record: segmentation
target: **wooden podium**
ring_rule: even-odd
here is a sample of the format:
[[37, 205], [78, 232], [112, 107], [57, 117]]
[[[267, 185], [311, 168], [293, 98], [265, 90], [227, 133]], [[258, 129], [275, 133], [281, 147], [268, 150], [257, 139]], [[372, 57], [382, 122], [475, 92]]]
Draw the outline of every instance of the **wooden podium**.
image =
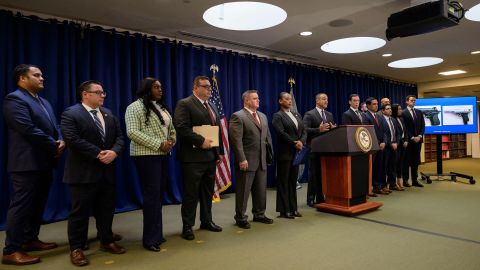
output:
[[322, 180], [322, 187], [325, 198], [325, 203], [316, 204], [315, 207], [321, 211], [350, 216], [360, 214], [377, 209], [384, 204], [376, 202], [367, 202], [367, 196], [371, 190], [372, 180], [372, 152], [379, 150], [378, 142], [376, 138], [374, 127], [370, 125], [350, 125], [346, 126], [341, 126], [323, 134], [312, 140], [311, 147], [311, 152], [320, 154], [320, 161]]

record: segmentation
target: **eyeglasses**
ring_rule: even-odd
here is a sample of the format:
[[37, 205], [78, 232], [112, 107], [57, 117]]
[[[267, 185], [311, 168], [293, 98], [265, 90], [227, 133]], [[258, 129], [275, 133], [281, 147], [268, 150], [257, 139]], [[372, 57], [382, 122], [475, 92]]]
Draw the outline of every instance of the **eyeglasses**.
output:
[[107, 95], [105, 91], [85, 91], [88, 93], [93, 93], [99, 96], [103, 96], [105, 97]]
[[212, 88], [211, 85], [198, 85], [198, 87], [202, 87], [206, 89], [211, 89]]

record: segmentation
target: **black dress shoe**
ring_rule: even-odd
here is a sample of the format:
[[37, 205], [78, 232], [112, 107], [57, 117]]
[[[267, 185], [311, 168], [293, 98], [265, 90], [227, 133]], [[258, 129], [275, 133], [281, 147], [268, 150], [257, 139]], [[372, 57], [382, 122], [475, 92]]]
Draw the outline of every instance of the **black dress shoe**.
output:
[[273, 219], [271, 219], [265, 216], [261, 216], [263, 217], [254, 217], [253, 220], [254, 222], [258, 222], [266, 224], [271, 224], [273, 223]]
[[296, 211], [295, 211], [291, 214], [295, 217], [302, 217], [302, 214], [300, 212]]
[[219, 226], [212, 222], [208, 223], [202, 223], [200, 226], [201, 229], [210, 230], [208, 231], [216, 232], [220, 232], [222, 231], [222, 227]]
[[279, 216], [277, 217], [281, 218], [294, 219], [294, 216], [290, 213], [288, 212], [284, 213], [286, 212], [281, 212]]
[[191, 226], [184, 226], [182, 232], [182, 238], [186, 239], [187, 240], [194, 240], [195, 238], [193, 231]]
[[147, 250], [155, 252], [159, 252], [161, 250], [159, 246], [157, 245], [144, 245], [144, 248]]
[[412, 186], [419, 187], [424, 187], [422, 184], [417, 181], [416, 181], [412, 183]]
[[251, 227], [250, 223], [249, 222], [245, 220], [246, 221], [236, 221], [236, 225], [241, 228], [244, 229], [250, 229]]
[[373, 193], [368, 194], [369, 197], [378, 197], [378, 195], [372, 192]]

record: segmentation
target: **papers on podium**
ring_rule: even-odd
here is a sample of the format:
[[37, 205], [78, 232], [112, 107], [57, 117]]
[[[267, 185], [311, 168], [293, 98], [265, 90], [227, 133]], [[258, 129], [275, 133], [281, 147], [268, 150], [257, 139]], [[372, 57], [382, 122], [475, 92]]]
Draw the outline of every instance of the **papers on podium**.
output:
[[204, 137], [204, 138], [212, 140], [211, 146], [214, 147], [219, 147], [219, 126], [205, 125], [201, 125], [203, 126], [194, 126], [193, 128], [193, 132], [194, 132]]

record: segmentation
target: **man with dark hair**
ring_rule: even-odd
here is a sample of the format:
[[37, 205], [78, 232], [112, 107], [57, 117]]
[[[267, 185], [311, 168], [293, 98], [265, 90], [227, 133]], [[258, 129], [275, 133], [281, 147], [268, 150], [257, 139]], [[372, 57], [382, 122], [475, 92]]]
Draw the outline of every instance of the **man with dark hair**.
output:
[[365, 114], [366, 124], [373, 125], [375, 130], [375, 134], [378, 142], [380, 150], [373, 154], [372, 175], [372, 187], [374, 192], [368, 195], [372, 197], [376, 197], [375, 193], [384, 194], [388, 194], [388, 192], [384, 192], [380, 187], [382, 182], [381, 177], [383, 169], [383, 151], [385, 147], [384, 136], [384, 132], [379, 120], [380, 117], [377, 112], [378, 110], [378, 103], [377, 99], [373, 97], [366, 98], [366, 103], [368, 110]]
[[267, 144], [272, 145], [271, 136], [266, 115], [258, 111], [260, 101], [256, 90], [247, 90], [242, 95], [242, 99], [245, 107], [231, 115], [229, 129], [230, 143], [235, 154], [235, 166], [237, 179], [236, 186], [235, 220], [238, 227], [249, 230], [250, 226], [246, 213], [247, 203], [251, 191], [252, 194], [252, 207], [253, 221], [268, 224], [273, 223], [273, 220], [265, 216], [266, 204], [267, 165]]
[[[315, 108], [305, 113], [303, 120], [303, 123], [307, 132], [307, 144], [310, 145], [312, 140], [317, 137], [322, 133], [330, 130], [336, 127], [332, 113], [326, 111], [328, 104], [328, 96], [324, 93], [320, 93], [316, 95], [315, 100], [316, 105]], [[322, 188], [320, 160], [320, 154], [309, 152], [309, 164], [307, 198], [307, 205], [312, 206], [317, 203], [324, 203], [324, 198]]]
[[7, 264], [21, 265], [38, 263], [41, 259], [29, 255], [23, 251], [31, 251], [46, 250], [56, 248], [58, 244], [42, 242], [38, 238], [44, 210], [52, 180], [52, 171], [56, 161], [62, 154], [65, 148], [65, 144], [62, 140], [53, 110], [49, 102], [38, 95], [44, 88], [42, 71], [37, 67], [29, 64], [21, 64], [14, 69], [14, 78], [17, 85], [17, 90], [7, 95], [4, 100], [3, 111], [9, 139], [8, 148], [8, 162], [7, 169], [12, 179], [13, 192], [7, 215], [5, 247], [3, 251], [2, 263]]
[[403, 174], [404, 186], [411, 186], [408, 182], [409, 176], [409, 168], [411, 172], [412, 185], [418, 187], [424, 187], [418, 180], [418, 167], [420, 163], [420, 156], [421, 148], [423, 141], [423, 136], [425, 129], [425, 122], [424, 117], [422, 111], [414, 108], [416, 101], [416, 97], [413, 95], [408, 95], [406, 98], [406, 103], [407, 107], [403, 110], [402, 114], [407, 132], [408, 143], [406, 151], [403, 170]]
[[217, 108], [209, 99], [211, 95], [211, 84], [209, 78], [205, 76], [197, 76], [194, 80], [193, 84], [192, 95], [178, 101], [175, 109], [173, 121], [177, 134], [178, 144], [177, 153], [181, 163], [183, 175], [183, 199], [181, 211], [183, 225], [182, 232], [182, 237], [187, 240], [193, 240], [195, 237], [192, 228], [195, 224], [197, 204], [200, 202], [200, 219], [201, 223], [200, 228], [214, 232], [219, 232], [223, 229], [212, 221], [212, 211], [211, 211], [216, 172], [216, 164], [221, 161], [221, 157], [224, 153], [222, 139], [219, 131], [218, 135], [219, 141], [219, 146], [212, 146], [212, 140], [201, 135], [193, 131], [193, 127], [205, 125], [218, 126], [220, 120]]
[[382, 116], [378, 119], [383, 130], [384, 134], [384, 142], [385, 146], [383, 152], [383, 164], [382, 173], [380, 177], [381, 185], [375, 188], [380, 189], [384, 192], [391, 193], [391, 190], [399, 190], [396, 185], [395, 164], [398, 145], [401, 140], [401, 132], [399, 132], [399, 125], [396, 119], [392, 115], [392, 109], [390, 104], [383, 104], [381, 110]]
[[366, 120], [364, 114], [360, 111], [359, 107], [360, 99], [358, 94], [351, 94], [349, 97], [349, 102], [350, 108], [342, 114], [342, 125], [360, 125], [365, 124], [364, 121]]
[[70, 151], [66, 161], [63, 182], [67, 184], [71, 195], [71, 208], [68, 220], [68, 234], [70, 249], [70, 257], [72, 264], [80, 267], [89, 263], [82, 250], [87, 240], [89, 218], [92, 210], [96, 220], [100, 241], [100, 249], [115, 254], [125, 253], [126, 249], [116, 243], [113, 238], [112, 225], [115, 208], [115, 194], [116, 170], [115, 161], [124, 148], [124, 141], [119, 122], [109, 109], [102, 107], [106, 93], [98, 81], [90, 80], [79, 85], [77, 94], [81, 97], [81, 103], [71, 106], [63, 112], [61, 120], [61, 130]]

